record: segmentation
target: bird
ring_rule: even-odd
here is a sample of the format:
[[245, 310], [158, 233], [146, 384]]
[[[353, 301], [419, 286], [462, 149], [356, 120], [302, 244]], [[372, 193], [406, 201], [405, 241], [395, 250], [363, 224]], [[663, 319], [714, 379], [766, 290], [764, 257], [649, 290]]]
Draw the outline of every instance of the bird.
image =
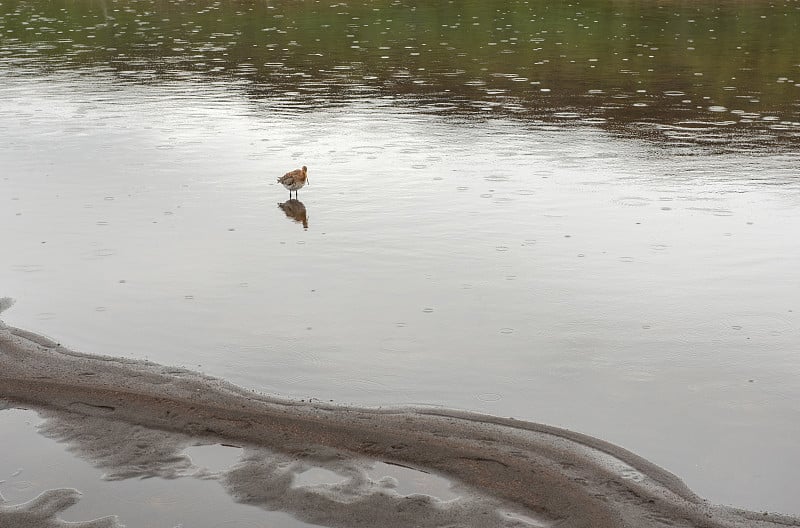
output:
[[307, 166], [302, 166], [302, 169], [296, 169], [285, 174], [277, 179], [277, 182], [282, 184], [285, 188], [289, 190], [290, 200], [292, 196], [291, 194], [293, 190], [297, 197], [297, 191], [308, 183], [307, 170]]

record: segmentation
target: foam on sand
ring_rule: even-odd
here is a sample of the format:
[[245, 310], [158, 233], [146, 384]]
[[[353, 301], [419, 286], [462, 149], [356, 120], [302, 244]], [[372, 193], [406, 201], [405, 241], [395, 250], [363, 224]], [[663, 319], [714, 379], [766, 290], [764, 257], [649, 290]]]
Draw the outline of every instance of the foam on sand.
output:
[[[178, 434], [171, 438], [204, 437], [253, 447], [239, 465], [220, 478], [235, 498], [270, 509], [280, 509], [325, 526], [433, 526], [453, 525], [503, 527], [550, 525], [573, 528], [710, 527], [740, 528], [800, 527], [800, 519], [711, 505], [691, 492], [676, 476], [621, 448], [592, 437], [544, 425], [465, 412], [421, 408], [367, 409], [299, 402], [264, 396], [202, 374], [141, 361], [87, 355], [68, 350], [41, 336], [0, 324], [0, 397], [58, 413], [62, 423], [50, 427], [50, 434], [69, 441], [70, 424], [110, 423], [127, 425], [104, 426], [109, 435], [99, 439], [76, 440], [89, 457], [113, 469], [110, 475], [127, 476], [126, 467], [142, 467], [141, 456], [158, 466], [169, 460], [173, 472], [183, 470], [182, 461], [171, 454], [180, 441], [162, 443], [160, 452], [131, 454], [122, 449], [108, 450], [108, 443], [128, 435], [127, 426]], [[375, 483], [369, 484], [352, 460], [373, 458], [448, 476], [484, 493], [490, 500], [439, 501], [423, 496], [403, 497]], [[292, 476], [306, 470], [305, 462], [345, 475], [342, 482], [315, 486], [292, 486]], [[7, 511], [0, 508], [0, 526], [7, 522]], [[135, 461], [127, 465], [119, 456]]]

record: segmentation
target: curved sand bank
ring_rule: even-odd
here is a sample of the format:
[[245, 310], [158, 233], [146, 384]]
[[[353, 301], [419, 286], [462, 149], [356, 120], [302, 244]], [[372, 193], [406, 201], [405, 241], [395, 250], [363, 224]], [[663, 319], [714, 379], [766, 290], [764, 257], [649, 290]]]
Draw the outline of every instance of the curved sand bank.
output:
[[[452, 477], [518, 507], [550, 525], [565, 527], [739, 527], [744, 528], [800, 526], [800, 519], [743, 511], [709, 504], [692, 493], [677, 477], [625, 450], [592, 437], [544, 425], [463, 412], [434, 409], [361, 409], [283, 400], [255, 394], [215, 378], [184, 370], [140, 361], [86, 355], [70, 351], [41, 336], [0, 324], [0, 397], [85, 417], [97, 417], [188, 435], [209, 437], [265, 447], [292, 461], [328, 449], [434, 471]], [[240, 470], [232, 487], [240, 490], [240, 501], [258, 492], [258, 482], [264, 480], [265, 471]], [[410, 519], [398, 517], [396, 522], [385, 526], [407, 526]]]

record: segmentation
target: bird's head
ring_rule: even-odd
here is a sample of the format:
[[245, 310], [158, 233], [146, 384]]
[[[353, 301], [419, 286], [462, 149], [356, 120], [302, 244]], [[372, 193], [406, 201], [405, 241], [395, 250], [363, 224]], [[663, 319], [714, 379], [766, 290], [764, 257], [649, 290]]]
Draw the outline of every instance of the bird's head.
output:
[[308, 184], [310, 183], [307, 176], [307, 168], [306, 166], [302, 166], [302, 171], [304, 175], [306, 178], [306, 183]]

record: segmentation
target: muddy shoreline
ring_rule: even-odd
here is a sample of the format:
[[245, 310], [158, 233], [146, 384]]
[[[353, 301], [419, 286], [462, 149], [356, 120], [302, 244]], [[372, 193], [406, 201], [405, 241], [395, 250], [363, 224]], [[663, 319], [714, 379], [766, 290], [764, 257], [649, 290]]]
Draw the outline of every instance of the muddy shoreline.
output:
[[262, 446], [292, 457], [303, 457], [312, 448], [322, 447], [435, 472], [457, 479], [492, 496], [515, 505], [548, 524], [567, 527], [755, 527], [800, 526], [800, 519], [711, 505], [691, 492], [678, 477], [619, 447], [585, 435], [540, 424], [457, 411], [424, 408], [366, 409], [286, 400], [264, 396], [202, 374], [141, 361], [87, 355], [68, 350], [45, 337], [0, 324], [0, 397], [25, 405], [119, 421], [172, 432]]

